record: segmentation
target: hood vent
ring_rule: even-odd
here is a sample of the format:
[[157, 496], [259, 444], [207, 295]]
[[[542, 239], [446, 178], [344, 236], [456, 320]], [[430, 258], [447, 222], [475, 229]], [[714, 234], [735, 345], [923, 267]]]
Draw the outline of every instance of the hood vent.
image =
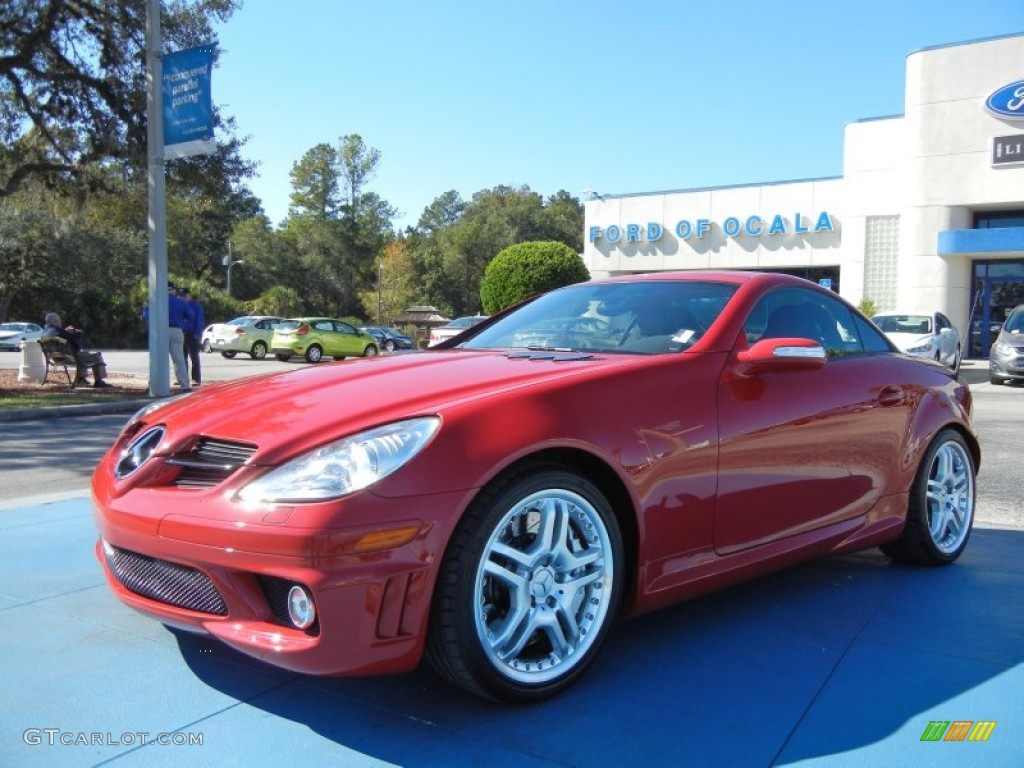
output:
[[180, 487], [200, 489], [213, 487], [224, 480], [240, 467], [244, 465], [257, 449], [257, 446], [208, 438], [202, 438], [194, 444], [189, 451], [171, 456], [166, 460], [167, 464], [182, 467], [181, 471], [173, 483]]

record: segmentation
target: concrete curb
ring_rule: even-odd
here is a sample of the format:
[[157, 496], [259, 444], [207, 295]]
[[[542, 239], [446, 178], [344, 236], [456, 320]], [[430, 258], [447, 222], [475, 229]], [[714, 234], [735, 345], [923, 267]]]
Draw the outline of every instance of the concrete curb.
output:
[[153, 401], [152, 399], [140, 399], [138, 400], [126, 400], [47, 407], [0, 409], [0, 423], [90, 415], [100, 415], [124, 413], [133, 413]]

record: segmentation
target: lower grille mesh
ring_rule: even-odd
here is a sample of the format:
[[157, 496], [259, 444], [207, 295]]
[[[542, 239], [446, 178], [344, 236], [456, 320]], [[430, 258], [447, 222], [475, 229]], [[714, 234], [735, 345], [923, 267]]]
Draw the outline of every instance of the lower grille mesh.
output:
[[221, 595], [209, 577], [195, 568], [154, 558], [104, 544], [108, 564], [120, 582], [129, 590], [144, 597], [185, 609], [216, 615], [227, 615], [227, 608]]

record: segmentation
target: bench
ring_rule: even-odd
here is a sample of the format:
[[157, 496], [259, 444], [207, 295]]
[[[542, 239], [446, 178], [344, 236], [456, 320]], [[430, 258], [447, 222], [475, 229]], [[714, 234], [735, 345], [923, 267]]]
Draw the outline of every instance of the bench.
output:
[[39, 339], [39, 344], [45, 360], [45, 371], [43, 383], [47, 381], [49, 374], [52, 370], [62, 370], [68, 381], [68, 386], [73, 388], [77, 382], [77, 361], [75, 355], [64, 338], [56, 337], [44, 337]]

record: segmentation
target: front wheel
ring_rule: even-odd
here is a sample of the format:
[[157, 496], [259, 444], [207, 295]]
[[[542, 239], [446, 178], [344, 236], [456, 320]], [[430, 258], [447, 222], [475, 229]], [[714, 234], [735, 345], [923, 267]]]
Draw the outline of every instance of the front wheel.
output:
[[378, 349], [375, 345], [371, 344], [364, 349], [363, 356], [366, 357], [372, 357], [378, 355]]
[[944, 565], [954, 562], [965, 549], [972, 528], [976, 495], [976, 471], [972, 454], [963, 436], [955, 430], [945, 429], [938, 434], [925, 454], [911, 488], [906, 522], [901, 538], [880, 547], [885, 554], [897, 561], [921, 565]]
[[256, 341], [253, 345], [250, 351], [250, 357], [255, 360], [261, 360], [265, 358], [268, 350], [265, 342], [261, 341]]
[[484, 489], [468, 510], [453, 535], [440, 568], [427, 641], [427, 658], [440, 674], [465, 690], [499, 701], [522, 703], [544, 699], [569, 687], [592, 662], [604, 640], [619, 606], [626, 567], [621, 536], [612, 508], [600, 490], [582, 475], [551, 464], [531, 465], [501, 478]]
[[383, 343], [383, 351], [387, 353], [391, 353], [395, 351], [396, 347], [395, 341], [391, 339], [386, 339]]

